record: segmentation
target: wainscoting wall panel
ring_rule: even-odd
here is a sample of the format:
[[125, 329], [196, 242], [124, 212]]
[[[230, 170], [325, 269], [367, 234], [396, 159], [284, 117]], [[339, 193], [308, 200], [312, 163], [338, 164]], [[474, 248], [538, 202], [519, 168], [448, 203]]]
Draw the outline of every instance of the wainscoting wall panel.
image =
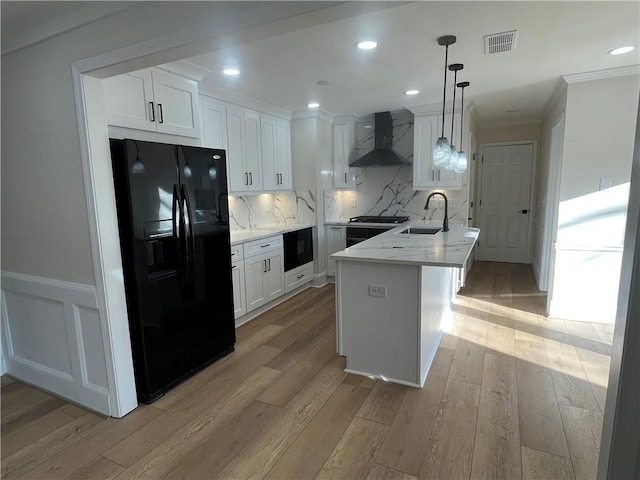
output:
[[43, 388], [109, 416], [109, 389], [104, 338], [97, 304], [95, 287], [11, 272], [2, 272], [2, 304], [3, 354], [7, 373], [16, 378]]

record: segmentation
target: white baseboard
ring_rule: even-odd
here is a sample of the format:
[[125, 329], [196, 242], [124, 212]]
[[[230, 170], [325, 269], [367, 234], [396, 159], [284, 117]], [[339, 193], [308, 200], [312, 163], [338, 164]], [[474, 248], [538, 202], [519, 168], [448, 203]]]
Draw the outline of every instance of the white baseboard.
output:
[[13, 377], [52, 392], [103, 414], [110, 415], [110, 397], [104, 339], [97, 303], [95, 287], [11, 272], [2, 271], [2, 324], [4, 343], [2, 364], [2, 373], [8, 373]]

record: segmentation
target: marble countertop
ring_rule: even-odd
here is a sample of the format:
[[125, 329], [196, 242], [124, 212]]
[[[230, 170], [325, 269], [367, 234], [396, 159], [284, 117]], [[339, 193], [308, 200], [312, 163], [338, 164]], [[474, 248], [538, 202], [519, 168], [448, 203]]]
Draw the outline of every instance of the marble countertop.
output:
[[479, 235], [479, 229], [453, 225], [448, 232], [439, 232], [433, 235], [399, 233], [409, 226], [422, 227], [428, 226], [441, 228], [442, 224], [419, 222], [408, 222], [386, 232], [332, 255], [331, 258], [340, 261], [436, 266], [463, 267]]
[[315, 226], [311, 224], [291, 224], [287, 225], [279, 224], [271, 224], [250, 229], [240, 230], [231, 230], [230, 233], [231, 245], [241, 244], [249, 241], [256, 240], [293, 231], [299, 230]]

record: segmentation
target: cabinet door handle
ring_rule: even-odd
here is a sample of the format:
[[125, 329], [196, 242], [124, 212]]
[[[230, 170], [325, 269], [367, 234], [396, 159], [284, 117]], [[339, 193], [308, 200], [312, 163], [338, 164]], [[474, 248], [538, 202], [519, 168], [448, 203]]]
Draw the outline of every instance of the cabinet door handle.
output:
[[263, 260], [263, 273], [266, 273], [267, 271], [267, 261], [265, 260]]
[[347, 184], [348, 182], [347, 177], [347, 173], [345, 173], [344, 176], [344, 183]]
[[437, 180], [440, 181], [440, 175], [441, 171], [439, 170], [438, 169], [437, 176]]
[[435, 179], [434, 174], [435, 176], [435, 172], [432, 168], [431, 173], [431, 181], [433, 182]]
[[270, 257], [268, 260], [267, 258], [268, 266], [268, 271], [271, 271], [270, 261]]
[[159, 123], [164, 123], [163, 116], [163, 111], [162, 104], [158, 103], [159, 115]]
[[151, 121], [154, 122], [156, 121], [155, 114], [154, 106], [154, 102], [149, 102], [150, 106]]
[[303, 278], [304, 276], [304, 274], [302, 274], [296, 277], [297, 281], [298, 280]]
[[245, 185], [249, 185], [248, 180], [248, 173], [246, 172], [244, 173], [245, 177]]
[[261, 244], [260, 248], [265, 248], [271, 245], [270, 243], [262, 245]]
[[236, 265], [232, 265], [232, 269], [234, 269], [238, 267]]
[[253, 185], [252, 178], [252, 172], [249, 172], [249, 185]]

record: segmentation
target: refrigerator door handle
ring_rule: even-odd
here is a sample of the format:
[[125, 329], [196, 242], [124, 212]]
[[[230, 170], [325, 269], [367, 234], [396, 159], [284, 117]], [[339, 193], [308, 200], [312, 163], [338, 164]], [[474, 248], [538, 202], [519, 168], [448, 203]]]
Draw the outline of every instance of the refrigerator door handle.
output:
[[185, 265], [183, 241], [183, 235], [184, 231], [183, 224], [183, 212], [177, 184], [174, 184], [173, 189], [172, 212], [172, 224], [173, 236], [176, 240], [176, 244], [178, 264], [178, 281], [182, 297], [184, 298], [186, 291], [185, 276], [184, 271]]
[[193, 295], [192, 288], [194, 283], [193, 278], [195, 267], [194, 257], [195, 251], [194, 239], [192, 221], [192, 213], [190, 201], [185, 188], [184, 184], [181, 184], [181, 190], [182, 202], [184, 206], [185, 238], [186, 270], [186, 277], [188, 290], [191, 296]]

